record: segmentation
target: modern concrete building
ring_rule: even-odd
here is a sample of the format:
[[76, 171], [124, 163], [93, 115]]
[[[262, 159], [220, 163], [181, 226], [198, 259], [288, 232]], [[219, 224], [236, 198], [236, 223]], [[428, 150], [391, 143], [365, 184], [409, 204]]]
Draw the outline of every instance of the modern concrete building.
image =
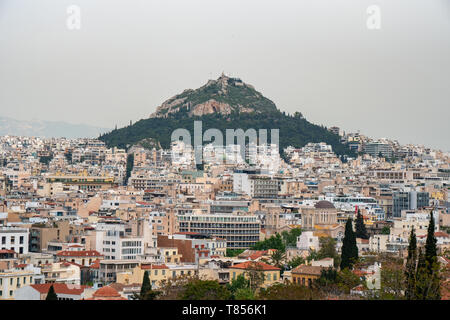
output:
[[247, 249], [259, 241], [259, 236], [261, 227], [260, 222], [256, 216], [243, 213], [223, 214], [193, 214], [179, 215], [177, 217], [180, 232], [192, 232], [204, 234], [224, 239], [227, 241], [227, 248], [232, 249]]
[[402, 210], [413, 210], [429, 206], [429, 192], [424, 192], [411, 191], [407, 192], [393, 192], [393, 217], [401, 217]]

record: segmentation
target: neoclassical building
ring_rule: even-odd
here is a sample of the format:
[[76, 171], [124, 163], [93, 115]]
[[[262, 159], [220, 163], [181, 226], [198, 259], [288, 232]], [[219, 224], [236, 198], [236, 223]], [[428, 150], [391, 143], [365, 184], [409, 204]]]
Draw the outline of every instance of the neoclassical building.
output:
[[302, 229], [306, 231], [313, 231], [317, 230], [316, 226], [320, 227], [328, 226], [332, 226], [337, 224], [337, 210], [331, 202], [322, 200], [324, 201], [318, 201], [313, 208], [311, 207], [307, 207], [301, 208]]

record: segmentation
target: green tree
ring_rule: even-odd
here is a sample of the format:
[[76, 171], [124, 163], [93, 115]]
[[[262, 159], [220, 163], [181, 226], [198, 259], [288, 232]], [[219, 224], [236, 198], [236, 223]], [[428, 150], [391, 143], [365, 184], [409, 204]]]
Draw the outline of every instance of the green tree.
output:
[[244, 249], [226, 249], [226, 257], [235, 257], [239, 255], [245, 251]]
[[282, 234], [281, 234], [285, 244], [285, 246], [290, 246], [295, 247], [297, 242], [297, 238], [301, 235], [302, 231], [300, 228], [294, 228], [289, 231], [283, 231]]
[[358, 249], [356, 243], [356, 238], [355, 234], [353, 230], [352, 221], [349, 217], [346, 223], [342, 249], [341, 250], [341, 261], [340, 266], [341, 270], [347, 268], [351, 269], [356, 262], [358, 258]]
[[357, 215], [355, 223], [355, 228], [356, 238], [369, 239], [369, 235], [368, 234], [365, 226], [363, 217], [361, 214], [359, 208], [357, 214]]
[[58, 300], [58, 297], [54, 290], [54, 289], [53, 285], [51, 285], [47, 294], [46, 299], [47, 300]]
[[349, 294], [351, 290], [352, 289], [357, 286], [361, 284], [362, 284], [362, 280], [349, 269], [347, 268], [344, 269], [337, 273], [336, 281], [338, 286], [344, 293]]
[[437, 254], [436, 239], [434, 233], [435, 224], [434, 222], [433, 213], [431, 210], [430, 215], [430, 219], [425, 247], [425, 253], [420, 249], [416, 277], [416, 298], [419, 300], [441, 300], [440, 289], [440, 276], [439, 263], [437, 260]]
[[340, 265], [340, 257], [336, 249], [336, 240], [330, 237], [322, 237], [319, 239], [320, 243], [320, 248], [318, 252], [318, 259], [331, 258], [333, 258], [334, 262], [334, 266], [336, 267]]
[[408, 255], [406, 265], [405, 275], [406, 287], [405, 296], [407, 300], [411, 300], [415, 299], [416, 281], [416, 274], [417, 252], [417, 242], [414, 227], [411, 230], [409, 241], [408, 250]]
[[142, 285], [141, 286], [140, 297], [143, 297], [148, 291], [152, 290], [152, 287], [150, 282], [149, 275], [148, 271], [145, 271], [144, 273]]
[[300, 265], [305, 263], [305, 259], [299, 255], [288, 262], [288, 266], [293, 269], [294, 268]]
[[128, 182], [128, 178], [130, 178], [132, 170], [133, 170], [134, 164], [134, 154], [128, 154], [127, 158], [126, 171], [125, 184], [129, 183]]
[[319, 290], [314, 287], [310, 287], [292, 283], [277, 283], [265, 289], [261, 289], [259, 294], [259, 298], [265, 300], [318, 300], [323, 298], [322, 294]]
[[381, 231], [381, 234], [385, 235], [389, 235], [390, 233], [390, 227], [388, 226], [384, 226]]
[[280, 251], [281, 250], [277, 250], [273, 252], [271, 256], [272, 263], [277, 267], [280, 268], [282, 267], [282, 262], [285, 261], [286, 258], [286, 254]]
[[437, 250], [436, 243], [437, 241], [435, 235], [434, 236], [435, 223], [433, 215], [433, 211], [431, 211], [430, 214], [430, 219], [427, 232], [427, 237], [425, 247], [425, 258], [428, 264], [428, 266], [429, 270], [431, 274], [432, 268], [433, 263], [435, 263], [437, 259]]
[[258, 242], [251, 248], [254, 250], [261, 250], [276, 249], [285, 252], [285, 245], [281, 235], [277, 232], [276, 234], [267, 239], [263, 241]]
[[313, 249], [311, 249], [307, 258], [305, 259], [309, 262], [313, 260], [319, 260], [319, 256], [318, 252]]
[[251, 289], [252, 288], [241, 288], [237, 290], [234, 296], [234, 299], [237, 300], [254, 300], [256, 299], [255, 294]]
[[207, 280], [193, 279], [192, 281], [188, 281], [184, 286], [182, 293], [181, 291], [180, 298], [183, 300], [227, 300], [231, 298], [231, 294], [229, 290], [224, 286], [220, 285], [218, 281], [212, 280]]
[[241, 290], [241, 292], [240, 294], [244, 294], [246, 292], [242, 291], [244, 289], [250, 289], [250, 282], [249, 280], [245, 278], [244, 274], [239, 274], [235, 279], [231, 281], [231, 284], [227, 284], [227, 288], [231, 293], [233, 299], [238, 299], [237, 296], [237, 292]]
[[415, 292], [415, 298], [418, 300], [427, 300], [427, 294], [426, 289], [428, 285], [429, 279], [428, 272], [426, 264], [425, 256], [422, 248], [419, 249], [417, 268], [416, 271], [416, 278], [415, 285], [416, 283]]
[[387, 261], [382, 264], [381, 273], [380, 298], [383, 300], [399, 300], [404, 299], [404, 293], [406, 288], [405, 273], [402, 264], [395, 263], [394, 261]]
[[264, 273], [261, 266], [257, 263], [255, 262], [251, 262], [247, 267], [245, 272], [244, 273], [247, 278], [249, 281], [249, 285], [252, 291], [254, 292], [264, 283], [265, 277]]

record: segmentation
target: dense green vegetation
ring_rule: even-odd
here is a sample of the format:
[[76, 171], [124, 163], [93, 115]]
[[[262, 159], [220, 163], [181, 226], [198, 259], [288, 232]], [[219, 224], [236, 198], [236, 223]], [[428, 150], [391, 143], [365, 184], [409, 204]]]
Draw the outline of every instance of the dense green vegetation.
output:
[[297, 114], [296, 116], [288, 115], [277, 110], [263, 113], [241, 113], [237, 111], [226, 117], [217, 113], [206, 115], [199, 117], [189, 117], [186, 110], [174, 114], [167, 118], [152, 118], [140, 120], [133, 125], [109, 132], [100, 136], [99, 139], [103, 141], [110, 147], [116, 146], [122, 148], [127, 148], [147, 138], [152, 138], [158, 141], [164, 149], [170, 148], [171, 138], [172, 132], [179, 128], [187, 129], [190, 133], [193, 141], [194, 131], [194, 121], [198, 120], [202, 122], [202, 128], [203, 132], [210, 128], [214, 128], [218, 129], [222, 132], [225, 144], [226, 129], [241, 129], [245, 130], [252, 128], [256, 130], [263, 129], [268, 129], [267, 136], [270, 143], [270, 129], [279, 129], [280, 151], [283, 151], [287, 146], [302, 147], [310, 142], [324, 142], [333, 146], [333, 151], [340, 155], [354, 156], [354, 153], [341, 143], [338, 136], [330, 132], [324, 127], [312, 124]]
[[255, 250], [262, 250], [275, 249], [285, 253], [286, 247], [296, 247], [296, 241], [297, 237], [301, 235], [301, 228], [295, 228], [289, 231], [283, 231], [281, 234], [277, 233], [268, 238], [263, 241], [258, 242], [250, 249]]
[[235, 257], [237, 256], [243, 252], [244, 252], [244, 249], [226, 249], [226, 257]]
[[286, 246], [282, 238], [282, 237], [279, 233], [275, 233], [277, 234], [273, 235], [269, 238], [262, 241], [257, 242], [251, 249], [254, 250], [263, 250], [274, 249], [278, 250], [282, 252], [285, 252]]

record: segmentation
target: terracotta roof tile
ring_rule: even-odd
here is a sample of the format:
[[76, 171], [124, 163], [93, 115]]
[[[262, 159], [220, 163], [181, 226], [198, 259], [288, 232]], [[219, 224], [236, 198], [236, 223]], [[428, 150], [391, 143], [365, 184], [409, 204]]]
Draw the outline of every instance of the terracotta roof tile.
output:
[[253, 267], [260, 269], [263, 271], [278, 271], [281, 269], [280, 268], [273, 266], [260, 262], [250, 261], [246, 261], [246, 262], [234, 265], [229, 268], [236, 269], [250, 269]]
[[50, 286], [54, 285], [53, 286], [54, 289], [56, 294], [62, 294], [79, 295], [83, 293], [86, 288], [90, 288], [89, 286], [83, 285], [78, 285], [58, 283], [46, 283], [44, 284], [35, 284], [29, 285], [33, 288], [42, 294], [43, 293], [48, 293]]

